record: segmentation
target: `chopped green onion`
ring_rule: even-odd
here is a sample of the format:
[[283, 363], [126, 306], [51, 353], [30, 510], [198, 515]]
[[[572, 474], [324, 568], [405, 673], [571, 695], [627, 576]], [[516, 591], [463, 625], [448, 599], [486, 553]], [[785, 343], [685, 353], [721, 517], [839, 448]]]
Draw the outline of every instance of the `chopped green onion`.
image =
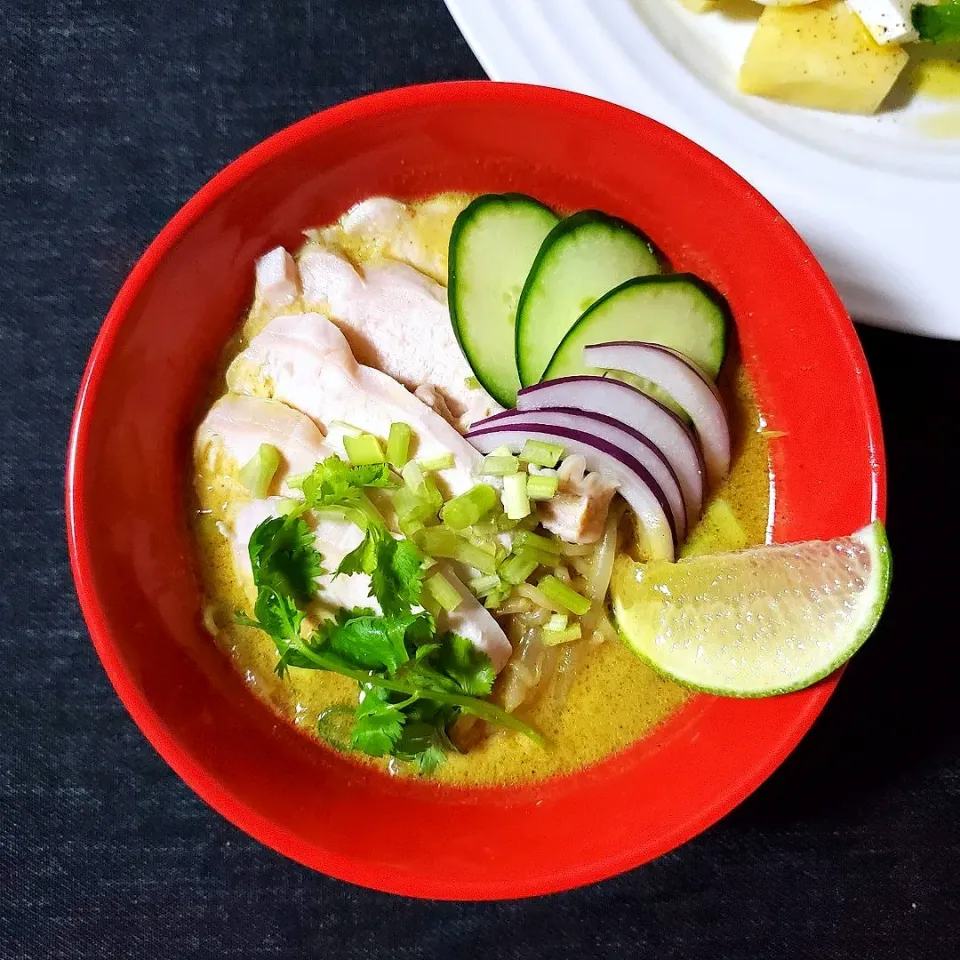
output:
[[427, 472], [437, 471], [451, 468], [455, 466], [455, 459], [453, 454], [449, 452], [432, 458], [419, 459], [418, 463], [422, 471]]
[[498, 499], [498, 494], [495, 488], [486, 484], [479, 484], [464, 493], [448, 501], [442, 508], [440, 512], [440, 518], [445, 525], [455, 530], [462, 530], [479, 521], [493, 509]]
[[366, 433], [358, 436], [344, 435], [343, 444], [349, 460], [353, 465], [365, 465], [376, 464], [385, 462], [384, 453], [379, 440], [374, 435]]
[[566, 629], [569, 619], [567, 614], [559, 613], [554, 613], [544, 625], [544, 630], [559, 631]]
[[543, 501], [552, 499], [557, 493], [560, 479], [556, 476], [528, 475], [527, 488], [529, 499], [536, 501]]
[[357, 437], [361, 436], [366, 432], [359, 428], [345, 421], [335, 419], [328, 422], [328, 429], [333, 428], [337, 429], [346, 436]]
[[519, 459], [513, 455], [501, 456], [488, 455], [484, 457], [480, 468], [478, 472], [482, 475], [491, 476], [506, 476], [516, 474], [519, 469]]
[[483, 597], [487, 596], [501, 587], [501, 578], [495, 574], [488, 574], [477, 577], [471, 580], [468, 585], [472, 593], [478, 597]]
[[526, 581], [541, 564], [541, 559], [525, 551], [516, 554], [507, 559], [500, 567], [499, 572], [502, 579], [511, 584], [517, 585]]
[[552, 575], [547, 575], [540, 580], [538, 586], [540, 590], [551, 602], [579, 616], [583, 615], [590, 609], [591, 601], [568, 586]]
[[401, 422], [393, 422], [390, 427], [387, 445], [387, 460], [399, 470], [408, 462], [413, 429], [408, 424]]
[[554, 630], [549, 628], [549, 624], [545, 626], [541, 634], [543, 643], [547, 646], [553, 646], [581, 639], [582, 633], [580, 623], [576, 623], [572, 625], [559, 630]]
[[481, 385], [478, 379], [474, 376], [468, 376], [464, 382], [466, 387], [471, 390], [480, 389]]
[[514, 549], [532, 548], [554, 556], [554, 563], [562, 551], [559, 542], [526, 530], [521, 530], [513, 536]]
[[463, 598], [459, 592], [443, 574], [437, 573], [425, 580], [424, 584], [426, 588], [444, 611], [451, 612], [457, 609], [462, 602]]
[[528, 478], [525, 473], [519, 473], [515, 475], [504, 477], [503, 482], [503, 492], [502, 496], [504, 509], [509, 519], [518, 520], [530, 515], [531, 510], [526, 488]]
[[498, 457], [513, 456], [512, 452], [507, 445], [501, 445], [491, 451], [490, 456]]
[[559, 461], [565, 449], [560, 445], [532, 439], [526, 439], [519, 458], [524, 461], [546, 467], [554, 467]]
[[281, 463], [281, 455], [277, 447], [270, 444], [261, 444], [256, 453], [239, 471], [240, 482], [246, 487], [255, 499], [261, 499], [266, 496], [275, 475]]
[[492, 574], [496, 572], [496, 560], [495, 556], [467, 541], [452, 531], [444, 528], [428, 527], [418, 532], [414, 539], [418, 547], [425, 553], [434, 557], [454, 559], [476, 569], [485, 574]]

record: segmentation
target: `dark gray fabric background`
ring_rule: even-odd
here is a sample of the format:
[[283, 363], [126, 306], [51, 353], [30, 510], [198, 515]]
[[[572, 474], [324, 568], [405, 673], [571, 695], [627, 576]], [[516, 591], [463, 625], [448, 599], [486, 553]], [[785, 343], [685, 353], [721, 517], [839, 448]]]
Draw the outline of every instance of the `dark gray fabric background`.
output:
[[958, 540], [956, 376], [960, 347], [861, 328], [883, 407], [890, 458], [890, 532], [897, 563], [893, 600], [879, 631], [855, 661], [814, 731], [764, 788], [707, 834], [643, 869], [591, 888], [540, 900], [482, 905], [415, 902], [369, 892], [311, 873], [249, 840], [199, 801], [159, 759], [125, 714], [96, 660], [75, 601], [64, 545], [61, 488], [65, 445], [75, 389], [98, 326], [128, 269], [163, 223], [212, 174], [262, 137], [318, 109], [370, 91], [415, 82], [483, 75], [439, 0], [172, 0], [147, 4], [126, 0], [3, 0], [0, 4], [0, 773], [0, 959], [15, 958], [614, 958], [945, 958], [960, 958], [958, 801], [960, 797], [955, 546]]

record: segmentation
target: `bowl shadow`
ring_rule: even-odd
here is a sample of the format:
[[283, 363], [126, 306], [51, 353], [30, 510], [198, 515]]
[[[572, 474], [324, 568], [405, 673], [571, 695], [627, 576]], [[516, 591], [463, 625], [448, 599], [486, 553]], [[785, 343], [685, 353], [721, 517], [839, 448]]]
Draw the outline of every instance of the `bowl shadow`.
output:
[[[960, 512], [953, 505], [956, 500], [955, 462], [960, 430], [956, 413], [956, 390], [949, 371], [960, 363], [960, 343], [911, 336], [874, 328], [858, 328], [876, 385], [883, 423], [889, 476], [888, 529], [893, 558], [893, 581], [889, 603], [876, 632], [852, 660], [835, 693], [811, 731], [775, 774], [727, 818], [730, 824], [744, 826], [781, 825], [854, 815], [870, 798], [929, 772], [942, 756], [960, 754], [960, 727], [956, 722], [956, 625], [951, 616], [952, 601], [958, 586], [952, 546], [960, 535]], [[938, 513], [932, 522], [924, 513], [931, 508]]]

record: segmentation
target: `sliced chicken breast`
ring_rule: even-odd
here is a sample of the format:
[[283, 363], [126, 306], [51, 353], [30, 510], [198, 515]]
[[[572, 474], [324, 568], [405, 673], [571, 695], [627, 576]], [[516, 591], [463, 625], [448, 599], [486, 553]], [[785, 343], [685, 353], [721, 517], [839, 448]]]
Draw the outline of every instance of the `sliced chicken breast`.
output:
[[392, 378], [378, 370], [357, 363], [341, 330], [321, 314], [307, 313], [275, 317], [233, 361], [226, 376], [230, 389], [238, 393], [272, 397], [302, 411], [326, 432], [331, 421], [343, 421], [384, 439], [388, 436], [391, 422], [407, 422], [418, 438], [414, 454], [419, 458], [434, 458], [452, 452], [457, 465], [437, 475], [454, 496], [475, 485], [475, 474], [481, 455], [447, 421]]
[[285, 485], [286, 477], [309, 472], [317, 463], [336, 452], [324, 442], [323, 435], [311, 419], [292, 407], [275, 400], [228, 393], [215, 402], [197, 430], [195, 441], [195, 459], [212, 466], [216, 457], [222, 452], [240, 468], [253, 458], [262, 444], [271, 444], [279, 450], [283, 460], [274, 482], [282, 492], [289, 492]]
[[440, 393], [461, 429], [502, 409], [475, 381], [471, 370], [456, 341], [443, 287], [404, 262], [385, 260], [366, 266], [361, 275], [347, 259], [330, 249], [311, 247], [300, 255], [299, 264], [305, 305], [328, 313], [344, 332], [358, 361], [383, 371], [411, 389], [429, 386]]
[[282, 247], [276, 247], [258, 259], [255, 266], [256, 294], [260, 301], [272, 307], [282, 307], [290, 305], [299, 295], [299, 273], [293, 257]]

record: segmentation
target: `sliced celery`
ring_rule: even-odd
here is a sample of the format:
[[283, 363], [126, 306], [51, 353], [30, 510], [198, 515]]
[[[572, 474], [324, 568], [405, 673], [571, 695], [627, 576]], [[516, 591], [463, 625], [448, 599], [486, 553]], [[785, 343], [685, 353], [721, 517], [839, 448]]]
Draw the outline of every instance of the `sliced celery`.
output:
[[511, 556], [500, 566], [499, 571], [501, 578], [507, 582], [515, 585], [526, 581], [541, 564], [540, 558], [525, 551]]
[[424, 476], [419, 464], [415, 461], [409, 461], [401, 468], [401, 475], [407, 487], [415, 493], [419, 493], [424, 481]]
[[500, 445], [492, 451], [490, 455], [497, 457], [511, 456], [512, 453], [509, 447], [505, 445]]
[[485, 597], [497, 590], [501, 587], [501, 578], [495, 574], [489, 574], [487, 575], [482, 575], [471, 580], [468, 585], [472, 593], [478, 597]]
[[515, 534], [513, 540], [515, 549], [528, 548], [539, 550], [551, 555], [555, 558], [559, 558], [561, 551], [561, 546], [557, 541], [534, 533], [526, 530], [521, 530]]
[[548, 626], [544, 628], [541, 635], [543, 643], [547, 646], [553, 646], [581, 639], [582, 633], [580, 623], [576, 623], [559, 630], [551, 630]]
[[591, 601], [568, 586], [552, 575], [547, 575], [540, 580], [538, 586], [544, 595], [554, 604], [568, 610], [578, 616], [582, 616], [590, 609]]
[[414, 538], [416, 543], [424, 553], [434, 557], [454, 559], [464, 563], [486, 574], [496, 573], [496, 559], [494, 555], [487, 552], [459, 536], [452, 530], [436, 527], [428, 527], [418, 532]]
[[425, 580], [425, 587], [445, 612], [453, 612], [462, 602], [462, 596], [443, 574], [437, 573]]
[[399, 470], [408, 462], [413, 429], [408, 424], [401, 422], [393, 422], [390, 428], [387, 444], [387, 461]]
[[256, 453], [239, 471], [239, 479], [255, 499], [263, 499], [267, 494], [271, 484], [281, 462], [281, 454], [277, 447], [270, 444], [261, 444]]
[[368, 433], [357, 436], [344, 435], [343, 444], [349, 460], [353, 465], [363, 465], [376, 464], [385, 462], [385, 456], [379, 440], [373, 435]]
[[559, 613], [554, 613], [544, 625], [544, 630], [559, 631], [566, 629], [569, 619], [567, 614]]
[[481, 475], [492, 476], [506, 476], [516, 474], [519, 470], [519, 459], [513, 455], [501, 456], [497, 456], [489, 455], [484, 457], [479, 472]]
[[565, 449], [560, 445], [532, 439], [527, 439], [520, 453], [520, 460], [546, 467], [554, 467], [559, 461]]
[[503, 492], [502, 496], [504, 509], [508, 518], [514, 520], [522, 519], [532, 513], [526, 487], [528, 479], [526, 473], [519, 473], [515, 475], [504, 477], [503, 482]]
[[452, 453], [446, 453], [435, 457], [422, 459], [418, 463], [422, 471], [427, 472], [437, 471], [452, 468], [455, 464], [455, 460]]
[[363, 435], [364, 431], [357, 427], [345, 421], [334, 419], [327, 424], [328, 429], [336, 429], [346, 436], [350, 436], [355, 438]]
[[560, 479], [556, 476], [528, 475], [527, 488], [528, 496], [531, 500], [538, 501], [543, 501], [552, 499], [557, 493]]
[[486, 484], [478, 484], [469, 490], [445, 503], [440, 512], [441, 521], [447, 526], [455, 530], [462, 530], [478, 522], [490, 512], [496, 504], [498, 499], [498, 491], [493, 487]]
[[398, 526], [406, 538], [413, 539], [417, 533], [425, 528], [424, 522], [416, 517], [408, 517], [402, 519], [398, 518]]

